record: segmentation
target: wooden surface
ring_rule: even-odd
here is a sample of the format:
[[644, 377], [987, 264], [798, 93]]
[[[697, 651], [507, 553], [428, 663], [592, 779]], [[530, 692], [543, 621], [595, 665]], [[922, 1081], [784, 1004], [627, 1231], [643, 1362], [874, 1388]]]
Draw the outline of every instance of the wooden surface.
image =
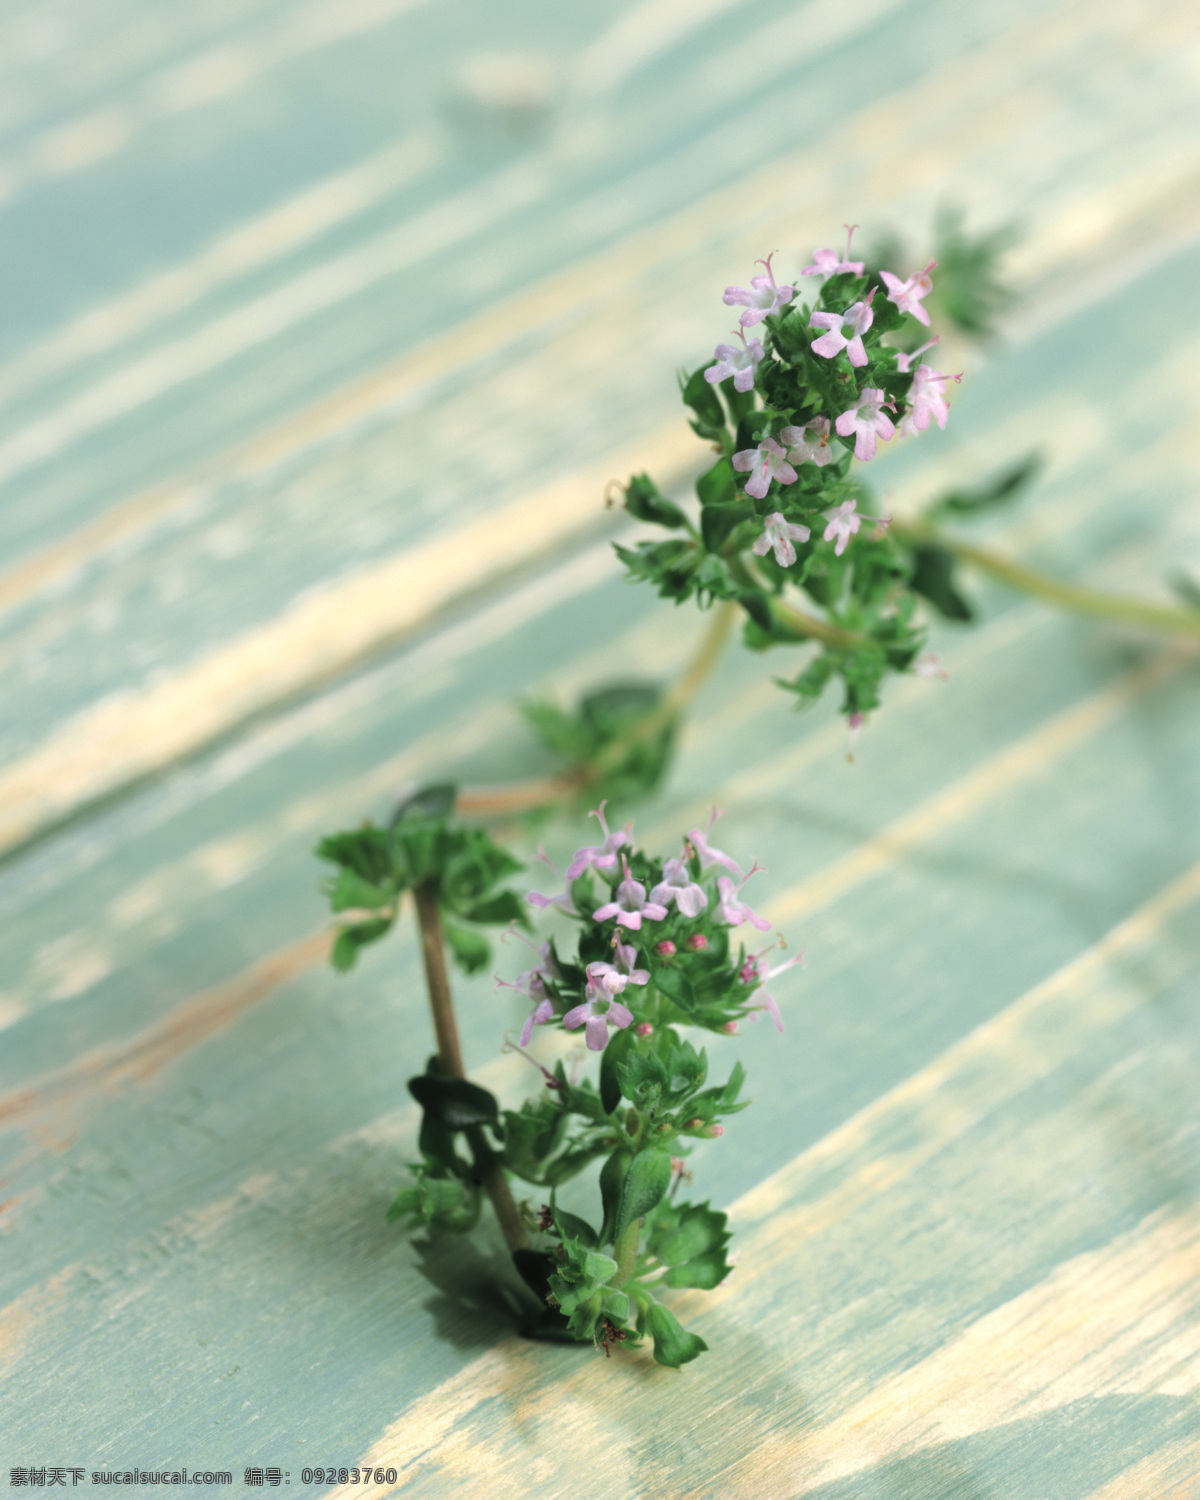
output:
[[[515, 1338], [485, 1235], [431, 1255], [383, 1221], [416, 1132], [403, 1084], [430, 1047], [416, 944], [407, 924], [346, 979], [327, 968], [313, 843], [432, 774], [493, 782], [548, 769], [512, 709], [517, 696], [678, 668], [702, 622], [622, 582], [608, 542], [627, 528], [599, 503], [605, 481], [645, 466], [681, 488], [703, 461], [674, 396], [674, 372], [727, 334], [720, 292], [772, 248], [790, 272], [847, 219], [904, 230], [918, 255], [939, 202], [960, 202], [974, 224], [1022, 223], [1006, 269], [1023, 294], [994, 348], [951, 351], [968, 369], [948, 428], [887, 454], [872, 474], [897, 510], [1037, 446], [1050, 462], [1029, 500], [991, 526], [996, 544], [1074, 580], [1160, 595], [1172, 570], [1200, 571], [1200, 12], [1193, 3], [872, 0], [758, 7], [732, 0], [605, 0], [489, 6], [477, 0], [208, 0], [192, 6], [11, 0], [0, 15], [0, 610], [0, 1371], [0, 1465], [230, 1469], [258, 1466], [394, 1465], [404, 1495], [1006, 1500], [1190, 1500], [1200, 1494], [1200, 678], [1195, 651], [1065, 618], [981, 585], [982, 623], [934, 633], [951, 677], [894, 687], [850, 766], [832, 704], [797, 718], [770, 680], [792, 660], [729, 651], [700, 698], [667, 788], [636, 813], [643, 842], [665, 850], [715, 802], [726, 809], [722, 846], [767, 865], [759, 900], [810, 962], [780, 988], [788, 1032], [752, 1027], [722, 1050], [746, 1062], [756, 1104], [695, 1159], [697, 1193], [732, 1208], [738, 1267], [719, 1294], [686, 1294], [688, 1319], [714, 1351], [682, 1373]], [[458, 985], [467, 1067], [512, 1100], [532, 1086], [528, 1066], [498, 1052], [521, 1007], [483, 979]], [[492, 56], [534, 103], [518, 118], [488, 100]], [[570, 851], [577, 829], [551, 825], [550, 852]]]

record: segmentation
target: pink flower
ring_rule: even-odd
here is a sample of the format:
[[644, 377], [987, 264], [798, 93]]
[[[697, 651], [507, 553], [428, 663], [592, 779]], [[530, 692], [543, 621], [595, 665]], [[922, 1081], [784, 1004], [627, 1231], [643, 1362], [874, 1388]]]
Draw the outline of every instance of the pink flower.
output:
[[933, 289], [929, 273], [938, 263], [932, 259], [923, 273], [915, 274], [904, 281], [890, 272], [880, 272], [881, 279], [887, 288], [887, 299], [893, 302], [902, 312], [911, 314], [927, 327], [930, 323], [929, 314], [921, 304], [921, 300]]
[[667, 907], [673, 899], [680, 913], [689, 918], [696, 918], [707, 905], [708, 897], [703, 888], [692, 880], [686, 863], [681, 858], [673, 858], [666, 861], [663, 873], [663, 880], [651, 890], [651, 899]]
[[867, 299], [854, 304], [843, 313], [815, 311], [810, 318], [810, 326], [827, 329], [825, 333], [810, 343], [813, 352], [823, 357], [833, 359], [845, 348], [851, 364], [856, 367], [863, 367], [869, 362], [861, 337], [873, 324], [873, 312], [870, 305], [876, 289], [872, 289]]
[[740, 879], [742, 875], [741, 867], [732, 858], [708, 844], [707, 838], [721, 813], [714, 807], [711, 813], [708, 829], [703, 833], [698, 829], [691, 830], [687, 837], [700, 859], [702, 872], [720, 864], [731, 872]]
[[[575, 913], [569, 891], [565, 891], [556, 896], [551, 897], [537, 891], [529, 891], [526, 897], [528, 903], [538, 908], [557, 907], [567, 913]], [[561, 873], [545, 853], [544, 848], [539, 845], [536, 858], [547, 865], [552, 871], [561, 877]]]
[[587, 965], [587, 998], [606, 996], [610, 999], [623, 993], [629, 983], [642, 986], [648, 983], [650, 976], [647, 970], [634, 970], [623, 971], [618, 967], [600, 961]]
[[940, 342], [940, 335], [937, 335], [911, 353], [897, 352], [897, 368], [900, 373], [906, 373], [910, 371], [912, 361]]
[[589, 816], [596, 817], [605, 836], [603, 844], [599, 846], [587, 846], [577, 851], [567, 871], [566, 877], [569, 882], [575, 880], [590, 866], [603, 870], [615, 868], [618, 858], [617, 851], [631, 841], [631, 835], [628, 828], [610, 833], [604, 815], [606, 800], [601, 802], [599, 808], [590, 812]]
[[718, 383], [732, 376], [736, 390], [743, 393], [749, 391], [753, 387], [757, 365], [766, 356], [761, 340], [754, 338], [747, 343], [744, 331], [740, 327], [737, 331], [742, 343], [743, 348], [720, 343], [714, 352], [717, 363], [705, 370], [705, 379], [711, 383]]
[[752, 327], [791, 301], [794, 295], [794, 287], [790, 285], [777, 286], [771, 267], [773, 252], [766, 259], [757, 261], [765, 267], [767, 275], [752, 277], [750, 290], [731, 286], [726, 289], [723, 298], [726, 305], [740, 305], [748, 308], [739, 319], [741, 327]]
[[768, 931], [771, 925], [768, 920], [757, 915], [746, 905], [736, 899], [738, 893], [747, 881], [762, 868], [755, 863], [750, 870], [736, 886], [731, 878], [727, 876], [718, 877], [717, 886], [720, 897], [717, 915], [719, 919], [731, 926], [739, 926], [748, 921], [759, 931]]
[[625, 879], [617, 886], [616, 899], [604, 905], [593, 913], [593, 920], [602, 922], [615, 916], [619, 926], [624, 926], [633, 930], [641, 930], [643, 917], [650, 920], [664, 920], [668, 915], [667, 907], [647, 900], [645, 886], [631, 878], [627, 861], [622, 857]]
[[[749, 985], [761, 986], [789, 968], [805, 962], [803, 950], [772, 969], [764, 956], [777, 945], [773, 944], [756, 954], [747, 956], [739, 973], [742, 982]], [[762, 989], [758, 997], [758, 1003], [750, 1007], [751, 1011], [766, 1010], [770, 1013], [779, 1032], [784, 1032], [784, 1026], [777, 1003], [768, 990]], [[758, 1015], [751, 1014], [750, 1019], [756, 1021]]]
[[842, 556], [852, 535], [857, 533], [863, 519], [886, 528], [890, 519], [856, 514], [856, 500], [850, 500], [842, 503], [830, 518], [823, 534], [824, 540], [828, 541], [836, 539], [835, 556]]
[[622, 1030], [633, 1022], [633, 1015], [625, 1006], [613, 997], [613, 992], [602, 984], [593, 990], [590, 977], [593, 966], [589, 965], [589, 978], [588, 997], [584, 1003], [567, 1012], [563, 1019], [564, 1029], [573, 1030], [586, 1026], [586, 1044], [589, 1050], [602, 1051], [607, 1044], [609, 1023]]
[[912, 427], [917, 431], [923, 431], [928, 427], [931, 415], [944, 430], [949, 411], [945, 396], [945, 382], [950, 378], [961, 381], [961, 374], [949, 377], [922, 363], [913, 371], [913, 380], [907, 398], [911, 406]]
[[788, 523], [779, 511], [768, 515], [765, 519], [763, 532], [753, 544], [751, 549], [756, 555], [763, 556], [773, 547], [776, 561], [780, 567], [788, 567], [796, 561], [797, 556], [792, 540], [807, 541], [811, 534], [809, 528], [799, 524]]
[[748, 472], [754, 469], [754, 476], [745, 486], [746, 493], [758, 499], [765, 498], [771, 482], [774, 478], [784, 485], [794, 484], [797, 478], [796, 472], [787, 461], [785, 451], [775, 439], [769, 437], [762, 440], [756, 449], [743, 450], [733, 455], [732, 466], [737, 472]]
[[853, 232], [858, 226], [847, 225], [846, 259], [841, 258], [837, 252], [831, 248], [817, 249], [814, 253], [814, 263], [802, 269], [801, 274], [806, 276], [817, 275], [825, 277], [848, 271], [861, 276], [864, 268], [864, 262], [852, 262], [848, 259]]
[[918, 657], [913, 667], [914, 674], [919, 678], [947, 680], [949, 675], [942, 663], [937, 653], [929, 652]]
[[534, 1025], [544, 1024], [553, 1019], [554, 1012], [552, 1003], [548, 998], [542, 1000], [527, 1018], [521, 1033], [520, 1046], [528, 1046]]
[[829, 443], [831, 421], [825, 417], [816, 417], [803, 426], [787, 426], [782, 429], [779, 436], [788, 447], [787, 457], [794, 465], [810, 462], [818, 467], [822, 467], [833, 461], [835, 455]]
[[895, 427], [882, 408], [888, 403], [883, 390], [879, 388], [865, 388], [859, 395], [855, 405], [838, 416], [835, 425], [837, 433], [844, 437], [856, 433], [855, 457], [861, 461], [870, 461], [876, 457], [876, 435], [887, 441], [894, 437]]

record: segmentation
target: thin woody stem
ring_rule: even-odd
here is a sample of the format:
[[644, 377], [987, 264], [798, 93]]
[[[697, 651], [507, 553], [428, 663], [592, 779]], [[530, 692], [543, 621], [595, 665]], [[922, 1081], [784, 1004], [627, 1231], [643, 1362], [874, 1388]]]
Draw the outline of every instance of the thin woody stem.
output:
[[687, 708], [719, 658], [737, 613], [737, 604], [725, 600], [714, 608], [712, 617], [691, 660], [662, 701], [642, 719], [608, 746], [591, 765], [554, 777], [496, 787], [464, 787], [457, 798], [457, 811], [468, 816], [501, 816], [539, 808], [571, 796], [603, 777], [635, 746], [655, 737]]
[[773, 597], [769, 602], [773, 620], [776, 626], [795, 635], [796, 639], [812, 639], [834, 649], [853, 649], [864, 644], [867, 639], [863, 634], [839, 627], [787, 604]]
[[[439, 1062], [444, 1073], [459, 1078], [466, 1078], [445, 958], [445, 947], [436, 888], [432, 882], [425, 882], [415, 887], [414, 896], [428, 991], [437, 1042]], [[474, 1126], [465, 1131], [478, 1178], [493, 1205], [499, 1225], [510, 1251], [528, 1248], [530, 1243], [516, 1207], [501, 1160], [489, 1146], [481, 1126]]]
[[979, 545], [959, 539], [921, 521], [893, 521], [890, 528], [893, 536], [913, 544], [935, 547], [949, 552], [1015, 588], [1066, 610], [1158, 631], [1200, 637], [1200, 611], [1191, 611], [1065, 583]]

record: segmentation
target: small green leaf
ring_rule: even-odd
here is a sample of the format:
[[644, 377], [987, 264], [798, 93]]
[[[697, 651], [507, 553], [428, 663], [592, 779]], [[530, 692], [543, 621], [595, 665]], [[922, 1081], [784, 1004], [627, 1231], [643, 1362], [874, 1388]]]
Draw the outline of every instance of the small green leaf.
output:
[[522, 900], [515, 891], [503, 891], [492, 897], [475, 903], [461, 914], [469, 921], [482, 924], [507, 925], [514, 922], [527, 928], [531, 927], [528, 912], [528, 903]]
[[678, 506], [661, 494], [654, 482], [645, 474], [632, 476], [626, 489], [625, 496], [626, 509], [638, 519], [672, 528], [679, 528], [688, 526], [687, 517]]
[[447, 921], [443, 921], [445, 939], [455, 960], [466, 973], [473, 974], [487, 967], [491, 954], [490, 946], [486, 939], [480, 934]]
[[331, 961], [337, 972], [346, 972], [353, 968], [361, 948], [381, 938], [391, 928], [393, 919], [389, 917], [376, 919], [342, 929], [335, 940], [331, 953]]
[[681, 1010], [689, 1014], [694, 1012], [697, 1003], [694, 988], [688, 976], [679, 969], [663, 966], [654, 972], [653, 981], [655, 987]]
[[394, 810], [390, 822], [393, 827], [403, 821], [410, 819], [437, 821], [449, 818], [453, 813], [458, 788], [453, 782], [425, 784], [399, 803]]
[[360, 908], [373, 909], [388, 905], [394, 900], [392, 893], [365, 879], [351, 868], [343, 866], [337, 876], [330, 894], [331, 909], [336, 912]]
[[745, 1070], [740, 1060], [735, 1063], [721, 1095], [721, 1104], [726, 1105], [732, 1105], [736, 1102], [745, 1078]]
[[626, 1028], [610, 1039], [601, 1056], [600, 1073], [600, 1101], [606, 1114], [611, 1114], [619, 1107], [622, 1096], [622, 1089], [618, 1070], [636, 1044], [636, 1038], [631, 1028]]
[[738, 594], [738, 600], [755, 625], [762, 631], [769, 634], [773, 632], [773, 617], [770, 603], [765, 594], [758, 590], [747, 589]]
[[676, 1369], [697, 1357], [708, 1349], [707, 1344], [698, 1336], [684, 1330], [672, 1313], [660, 1303], [652, 1301], [639, 1318], [639, 1328], [649, 1332], [654, 1341], [654, 1358], [659, 1364]]
[[654, 1052], [642, 1053], [632, 1049], [626, 1063], [617, 1065], [616, 1072], [622, 1095], [643, 1110], [656, 1104], [667, 1081], [667, 1072], [661, 1059]]
[[670, 1152], [655, 1148], [648, 1148], [637, 1153], [630, 1164], [622, 1189], [614, 1226], [613, 1241], [618, 1240], [632, 1221], [642, 1218], [661, 1202], [667, 1191], [672, 1173]]
[[606, 1161], [601, 1170], [599, 1182], [603, 1209], [603, 1223], [600, 1236], [600, 1243], [608, 1243], [615, 1240], [614, 1227], [621, 1200], [623, 1185], [633, 1158], [631, 1151], [619, 1146]]
[[915, 592], [928, 599], [943, 616], [949, 619], [966, 621], [974, 618], [974, 609], [957, 589], [954, 579], [956, 560], [951, 553], [939, 547], [922, 545], [913, 548], [913, 569], [910, 585]]
[[736, 485], [732, 468], [729, 460], [723, 456], [708, 470], [697, 478], [695, 488], [702, 505], [706, 507], [722, 505], [734, 502], [736, 493]]
[[498, 1102], [490, 1092], [464, 1079], [438, 1074], [427, 1074], [408, 1079], [408, 1090], [427, 1114], [452, 1131], [462, 1130], [474, 1125], [498, 1123]]
[[746, 505], [736, 504], [713, 503], [705, 506], [701, 513], [701, 532], [704, 543], [710, 552], [718, 552], [734, 529], [742, 522], [752, 517], [752, 513]]
[[588, 1222], [580, 1217], [555, 1207], [555, 1221], [561, 1235], [580, 1241], [586, 1249], [595, 1249], [598, 1242], [596, 1232]]
[[1043, 466], [1044, 458], [1038, 451], [1032, 451], [1012, 466], [977, 486], [951, 491], [934, 500], [927, 513], [932, 516], [946, 512], [963, 515], [973, 515], [1013, 500], [1037, 475]]
[[706, 371], [714, 361], [707, 366], [697, 368], [682, 384], [682, 400], [695, 413], [694, 429], [701, 437], [713, 439], [721, 435], [725, 427], [724, 413], [714, 385], [706, 379]]
[[727, 1277], [731, 1269], [726, 1260], [723, 1249], [715, 1249], [693, 1257], [683, 1264], [671, 1268], [665, 1278], [665, 1284], [673, 1288], [695, 1288], [705, 1290], [714, 1289]]
[[599, 1252], [590, 1249], [585, 1252], [582, 1268], [586, 1280], [594, 1287], [607, 1283], [617, 1271], [617, 1261]]

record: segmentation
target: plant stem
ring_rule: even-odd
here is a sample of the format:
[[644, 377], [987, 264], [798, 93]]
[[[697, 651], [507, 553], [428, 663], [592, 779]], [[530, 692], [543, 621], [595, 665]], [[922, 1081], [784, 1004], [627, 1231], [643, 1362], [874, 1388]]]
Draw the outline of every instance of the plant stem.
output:
[[989, 549], [944, 533], [922, 521], [892, 521], [890, 529], [893, 536], [913, 544], [939, 548], [954, 555], [1018, 589], [1067, 610], [1154, 630], [1200, 637], [1200, 611], [1190, 611], [1066, 583], [1027, 567]]
[[[445, 958], [445, 948], [436, 885], [427, 881], [415, 886], [414, 896], [428, 991], [437, 1044], [439, 1062], [444, 1073], [462, 1079], [465, 1075]], [[500, 1159], [488, 1144], [481, 1126], [474, 1126], [464, 1132], [471, 1151], [478, 1179], [491, 1200], [500, 1227], [510, 1251], [529, 1248], [529, 1240], [519, 1215]]]
[[635, 744], [653, 738], [686, 709], [718, 660], [739, 608], [733, 601], [723, 601], [716, 607], [694, 654], [661, 703], [630, 729], [609, 744], [591, 765], [554, 777], [496, 787], [464, 787], [457, 798], [457, 811], [468, 816], [499, 816], [537, 809], [572, 795], [605, 776]]
[[617, 1270], [609, 1284], [618, 1290], [628, 1281], [636, 1265], [642, 1219], [635, 1219], [627, 1227], [614, 1246], [614, 1257], [617, 1262]]
[[797, 638], [812, 639], [834, 649], [853, 649], [864, 644], [867, 638], [863, 635], [829, 623], [787, 604], [777, 598], [771, 598], [769, 602], [774, 622], [785, 629], [794, 632]]

